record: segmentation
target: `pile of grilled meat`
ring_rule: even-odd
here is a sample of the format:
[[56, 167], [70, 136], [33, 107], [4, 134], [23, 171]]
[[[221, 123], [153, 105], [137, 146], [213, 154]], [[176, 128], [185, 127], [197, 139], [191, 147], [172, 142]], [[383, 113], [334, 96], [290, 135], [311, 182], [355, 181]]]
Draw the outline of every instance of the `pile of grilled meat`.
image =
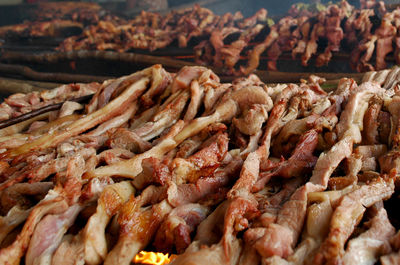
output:
[[328, 93], [320, 88], [322, 80], [315, 76], [299, 84], [266, 85], [254, 75], [223, 84], [212, 71], [203, 67], [185, 67], [175, 74], [167, 72], [158, 64], [139, 72], [99, 84], [64, 86], [51, 91], [10, 97], [0, 106], [2, 113], [13, 107], [12, 117], [20, 116], [24, 104], [33, 110], [36, 104], [49, 104], [60, 99], [64, 91], [73, 89], [78, 96], [96, 90], [90, 102], [84, 105], [66, 100], [61, 109], [40, 117], [35, 116], [0, 130], [0, 243], [0, 264], [19, 264], [22, 260], [27, 264], [130, 264], [135, 255], [142, 249], [178, 254], [171, 264], [373, 264], [378, 261], [384, 264], [399, 264], [400, 237], [397, 210], [392, 206], [397, 200], [396, 185], [400, 147], [399, 133], [400, 97], [397, 82], [400, 69], [368, 74], [361, 85], [346, 77], [341, 80], [334, 91]]

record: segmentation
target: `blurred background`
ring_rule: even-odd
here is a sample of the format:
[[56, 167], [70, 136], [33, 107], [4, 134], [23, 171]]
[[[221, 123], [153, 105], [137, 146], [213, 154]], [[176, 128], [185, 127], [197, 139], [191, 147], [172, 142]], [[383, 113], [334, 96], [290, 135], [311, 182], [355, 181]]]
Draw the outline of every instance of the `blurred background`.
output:
[[[142, 10], [150, 11], [167, 12], [173, 9], [178, 9], [198, 3], [202, 6], [210, 9], [217, 14], [223, 14], [227, 12], [233, 13], [237, 11], [241, 11], [245, 17], [252, 15], [261, 8], [266, 8], [270, 16], [278, 16], [284, 14], [290, 8], [293, 3], [304, 2], [310, 3], [317, 2], [316, 0], [306, 1], [289, 0], [271, 1], [249, 0], [202, 0], [198, 1], [184, 0], [98, 0], [94, 1], [76, 1], [79, 2], [90, 2], [97, 3], [106, 9], [116, 14], [131, 17], [137, 14]], [[39, 3], [49, 2], [45, 0], [0, 0], [0, 25], [6, 25], [19, 23], [29, 18], [30, 11]], [[399, 3], [399, 0], [388, 0], [383, 2], [388, 4]], [[353, 5], [358, 6], [359, 0], [349, 0], [348, 2]], [[330, 1], [322, 0], [318, 2], [326, 3]], [[63, 1], [53, 1], [50, 2], [59, 2], [61, 6]]]

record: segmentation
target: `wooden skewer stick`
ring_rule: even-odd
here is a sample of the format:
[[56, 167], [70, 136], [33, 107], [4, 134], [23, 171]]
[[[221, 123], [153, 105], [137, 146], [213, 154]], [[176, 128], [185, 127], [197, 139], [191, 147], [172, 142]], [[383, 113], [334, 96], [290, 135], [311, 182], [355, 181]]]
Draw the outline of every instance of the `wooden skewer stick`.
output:
[[[64, 102], [49, 105], [41, 108], [21, 115], [17, 117], [13, 118], [3, 121], [0, 122], [0, 129], [4, 128], [17, 123], [22, 122], [31, 118], [42, 114], [48, 112], [60, 109]], [[73, 99], [69, 99], [69, 101], [82, 102], [83, 102], [89, 99], [94, 95], [92, 94], [81, 97]]]

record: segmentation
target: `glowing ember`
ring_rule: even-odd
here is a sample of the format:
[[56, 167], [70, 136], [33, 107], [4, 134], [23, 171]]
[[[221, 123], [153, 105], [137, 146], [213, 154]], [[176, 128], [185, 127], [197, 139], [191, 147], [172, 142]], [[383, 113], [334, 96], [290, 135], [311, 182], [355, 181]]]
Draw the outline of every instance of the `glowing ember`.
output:
[[155, 252], [151, 252], [141, 251], [140, 253], [136, 255], [133, 261], [133, 262], [138, 263], [144, 264], [161, 265], [170, 263], [170, 262], [173, 258], [174, 255], [173, 254], [170, 258], [168, 254], [166, 254]]

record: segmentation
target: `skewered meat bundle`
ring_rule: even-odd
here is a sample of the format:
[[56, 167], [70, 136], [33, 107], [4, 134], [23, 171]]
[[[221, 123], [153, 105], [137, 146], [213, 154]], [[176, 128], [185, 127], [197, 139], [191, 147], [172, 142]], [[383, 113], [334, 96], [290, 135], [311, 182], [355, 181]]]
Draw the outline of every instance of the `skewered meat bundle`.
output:
[[203, 67], [184, 67], [177, 74], [168, 73], [159, 64], [130, 75], [104, 82], [84, 109], [72, 106], [68, 112], [64, 109], [30, 123], [24, 128], [16, 124], [1, 130], [0, 237], [0, 264], [19, 264], [24, 256], [25, 264], [129, 264], [140, 250], [149, 249], [178, 254], [172, 264], [316, 264], [359, 263], [372, 264], [379, 260], [384, 264], [394, 264], [399, 257], [396, 210], [388, 206], [398, 200], [395, 188], [398, 166], [399, 139], [398, 135], [399, 99], [397, 83], [398, 69], [369, 73], [361, 85], [344, 77], [333, 92], [327, 93], [319, 87], [324, 80], [314, 77], [299, 84], [265, 85], [254, 75], [223, 84], [212, 71]]

